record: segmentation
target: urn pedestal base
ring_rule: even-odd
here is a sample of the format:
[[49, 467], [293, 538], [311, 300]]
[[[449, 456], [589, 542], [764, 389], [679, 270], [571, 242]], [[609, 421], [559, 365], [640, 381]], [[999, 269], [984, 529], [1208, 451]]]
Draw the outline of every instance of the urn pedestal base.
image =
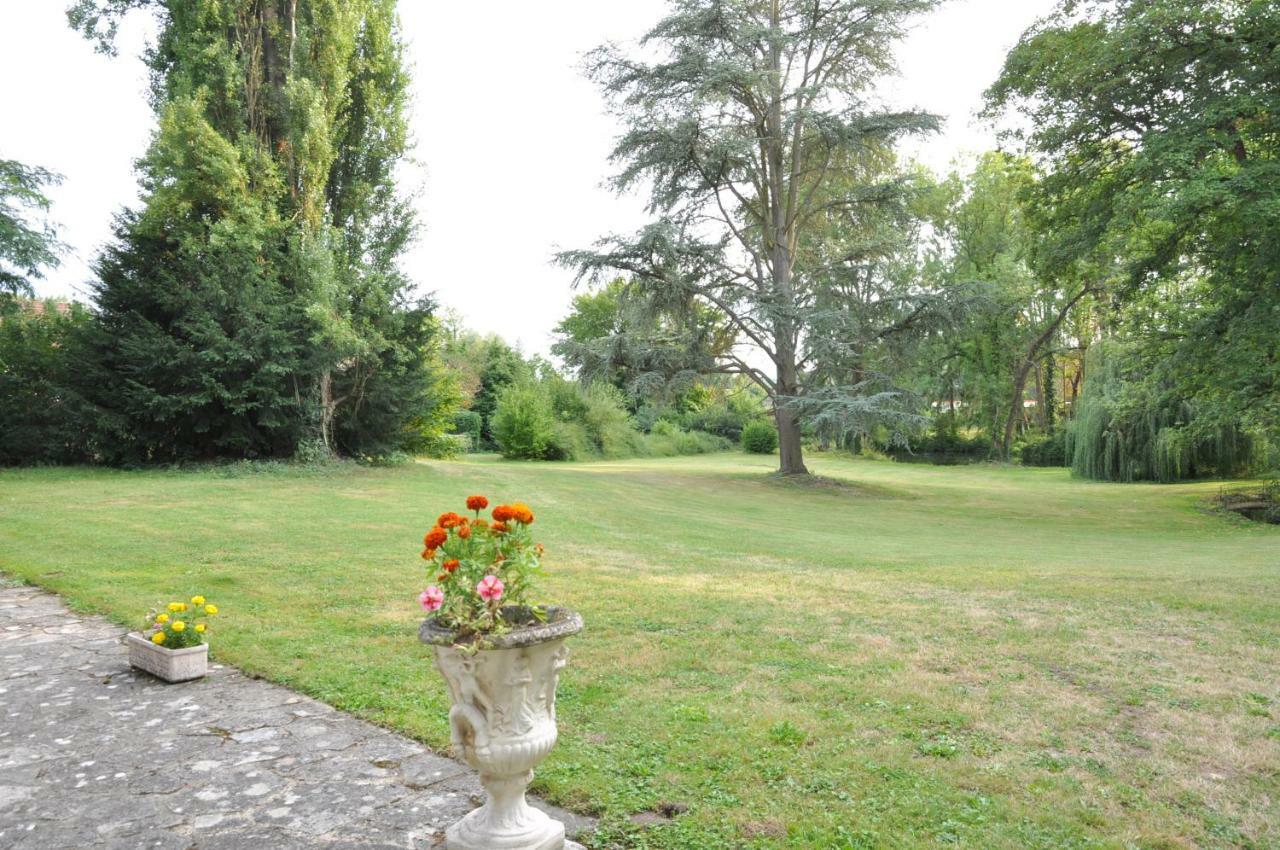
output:
[[564, 825], [528, 804], [524, 792], [533, 777], [533, 770], [551, 750], [556, 742], [555, 699], [558, 676], [567, 659], [566, 639], [582, 629], [582, 620], [575, 612], [553, 608], [527, 626], [488, 638], [480, 648], [464, 648], [454, 645], [454, 636], [428, 620], [420, 631], [421, 640], [433, 646], [437, 665], [449, 688], [452, 706], [449, 717], [454, 751], [478, 772], [487, 797], [485, 804], [446, 829], [446, 850], [581, 850], [580, 846], [566, 841]]
[[[500, 847], [505, 849], [506, 845], [494, 844], [487, 838], [470, 834], [462, 835], [464, 820], [446, 830], [446, 850], [493, 850]], [[564, 828], [561, 823], [557, 838], [550, 839], [545, 843], [512, 845], [520, 850], [527, 848], [534, 850], [586, 850], [583, 846], [564, 837]]]
[[528, 809], [538, 816], [514, 828], [497, 828], [489, 822], [485, 807], [481, 807], [446, 829], [446, 850], [564, 850], [567, 845], [564, 825], [535, 809]]

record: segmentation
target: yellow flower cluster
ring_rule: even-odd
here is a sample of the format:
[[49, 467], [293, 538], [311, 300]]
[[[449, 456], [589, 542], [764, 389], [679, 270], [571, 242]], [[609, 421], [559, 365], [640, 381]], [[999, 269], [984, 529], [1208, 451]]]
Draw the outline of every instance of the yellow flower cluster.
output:
[[208, 602], [203, 595], [191, 596], [190, 602], [171, 602], [164, 607], [168, 610], [154, 614], [148, 630], [150, 640], [157, 645], [167, 645], [176, 648], [198, 645], [206, 631], [206, 624], [197, 620], [218, 614], [217, 606]]

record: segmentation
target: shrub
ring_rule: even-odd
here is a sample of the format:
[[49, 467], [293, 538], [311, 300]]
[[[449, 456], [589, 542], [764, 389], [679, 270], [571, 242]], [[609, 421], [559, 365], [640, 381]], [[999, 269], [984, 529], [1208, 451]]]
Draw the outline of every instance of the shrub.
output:
[[505, 387], [499, 394], [493, 418], [493, 434], [503, 456], [514, 459], [561, 459], [563, 436], [558, 429], [549, 398], [537, 383], [523, 382]]
[[569, 461], [591, 459], [597, 452], [586, 427], [580, 422], [566, 421], [556, 421], [554, 429], [554, 435], [548, 446], [544, 459]]
[[316, 465], [331, 462], [336, 459], [333, 454], [321, 439], [314, 438], [300, 440], [297, 444], [294, 451], [293, 460], [301, 465]]
[[734, 442], [740, 441], [744, 427], [750, 419], [749, 415], [724, 403], [718, 403], [705, 408], [692, 411], [680, 417], [680, 424], [685, 428], [692, 431], [702, 431], [722, 437]]
[[777, 451], [778, 445], [778, 436], [775, 426], [763, 420], [755, 420], [748, 423], [743, 427], [741, 435], [741, 443], [744, 450], [751, 453], [762, 454], [771, 454]]
[[643, 453], [643, 440], [627, 412], [622, 394], [617, 388], [598, 381], [580, 392], [585, 408], [582, 414], [582, 422], [597, 452], [606, 459], [630, 457]]
[[666, 420], [659, 420], [650, 433], [643, 438], [641, 453], [652, 457], [668, 457], [684, 455], [703, 454], [729, 450], [732, 444], [724, 438], [699, 431], [687, 431]]
[[588, 460], [602, 457], [612, 459], [640, 456], [669, 456], [706, 453], [727, 450], [731, 444], [725, 439], [701, 432], [691, 432], [667, 420], [657, 420], [651, 434], [642, 434], [627, 411], [622, 393], [611, 385], [599, 382], [585, 387], [550, 373], [537, 382], [526, 382], [507, 388], [500, 396], [494, 418], [494, 433], [504, 456], [511, 458], [554, 460]]
[[467, 434], [439, 434], [428, 440], [423, 441], [419, 450], [421, 454], [427, 457], [439, 459], [452, 459], [476, 450], [476, 443], [472, 436]]
[[483, 418], [473, 410], [459, 409], [453, 414], [451, 430], [452, 435], [465, 438], [467, 442], [466, 451], [477, 451], [481, 447], [483, 430]]
[[1066, 431], [1059, 431], [1054, 433], [1026, 443], [1021, 449], [1020, 460], [1024, 466], [1039, 467], [1067, 467], [1066, 442]]
[[558, 420], [580, 422], [584, 420], [590, 407], [588, 396], [592, 389], [585, 389], [578, 383], [553, 374], [545, 376], [538, 383], [547, 396], [553, 413]]
[[101, 425], [99, 414], [79, 391], [84, 383], [83, 348], [85, 330], [93, 320], [87, 311], [75, 304], [65, 314], [50, 305], [41, 310], [0, 301], [0, 398], [0, 465], [78, 462], [92, 457], [92, 435]]
[[990, 458], [992, 451], [992, 443], [981, 435], [968, 436], [945, 429], [932, 431], [927, 434], [912, 438], [908, 447], [894, 447], [889, 449], [890, 456], [897, 461], [930, 463], [940, 465], [952, 465], [978, 462]]

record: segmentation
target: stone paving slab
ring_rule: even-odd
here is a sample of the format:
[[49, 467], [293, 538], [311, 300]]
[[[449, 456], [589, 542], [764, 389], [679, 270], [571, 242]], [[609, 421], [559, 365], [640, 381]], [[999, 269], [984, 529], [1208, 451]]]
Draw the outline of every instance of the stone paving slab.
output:
[[[121, 628], [103, 619], [72, 614], [55, 596], [30, 587], [7, 584], [0, 575], [0, 848], [7, 850], [86, 848], [217, 850], [255, 847], [396, 850], [443, 847], [443, 829], [479, 804], [483, 793], [472, 770], [409, 740], [288, 690], [214, 663], [206, 680], [170, 686], [129, 666]], [[566, 824], [571, 835], [591, 827], [587, 820], [530, 800]]]

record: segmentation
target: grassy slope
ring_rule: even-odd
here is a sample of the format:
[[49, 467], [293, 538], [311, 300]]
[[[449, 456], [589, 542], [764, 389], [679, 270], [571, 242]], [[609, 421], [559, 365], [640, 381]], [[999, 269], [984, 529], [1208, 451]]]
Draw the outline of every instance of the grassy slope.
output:
[[[942, 468], [824, 459], [815, 468], [857, 486], [805, 488], [766, 478], [769, 459], [725, 456], [593, 464], [434, 463], [399, 469], [249, 474], [58, 470], [0, 473], [0, 569], [64, 593], [76, 605], [126, 619], [164, 596], [204, 592], [225, 610], [214, 641], [216, 656], [441, 746], [447, 739], [444, 695], [425, 649], [415, 642], [420, 536], [436, 514], [474, 492], [532, 503], [553, 571], [545, 595], [581, 609], [589, 622], [561, 685], [561, 744], [539, 773], [536, 788], [560, 802], [606, 815], [596, 846], [672, 848], [1063, 847], [1280, 847], [1280, 530], [1207, 515], [1199, 505], [1216, 484], [1158, 487], [1081, 483], [1056, 470]], [[665, 802], [686, 803], [690, 812], [657, 827], [633, 828], [625, 816]]]

